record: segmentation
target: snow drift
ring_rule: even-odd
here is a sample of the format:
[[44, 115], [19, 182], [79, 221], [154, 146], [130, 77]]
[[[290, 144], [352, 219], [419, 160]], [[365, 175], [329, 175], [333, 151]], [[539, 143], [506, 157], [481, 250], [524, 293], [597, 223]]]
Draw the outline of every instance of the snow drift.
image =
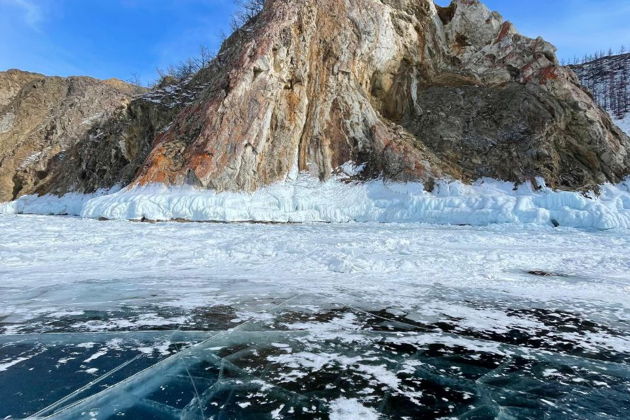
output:
[[50, 196], [25, 196], [13, 202], [0, 204], [0, 214], [31, 214], [70, 215], [92, 218], [167, 221], [174, 220], [226, 222], [267, 222], [290, 223], [329, 222], [333, 223], [356, 222], [381, 222], [450, 224], [461, 225], [484, 225], [501, 223], [553, 225], [580, 228], [610, 229], [615, 228], [630, 228], [630, 179], [617, 185], [603, 185], [599, 194], [582, 194], [577, 192], [555, 191], [544, 186], [536, 191], [529, 183], [516, 187], [510, 183], [493, 180], [481, 180], [472, 185], [443, 181], [439, 182], [432, 192], [426, 192], [421, 183], [389, 183], [381, 180], [364, 183], [355, 183], [339, 178], [321, 182], [307, 175], [300, 175], [297, 179], [269, 186], [254, 193], [219, 193], [187, 187], [170, 187], [155, 185], [122, 190], [102, 191], [92, 195], [69, 194], [62, 197]]

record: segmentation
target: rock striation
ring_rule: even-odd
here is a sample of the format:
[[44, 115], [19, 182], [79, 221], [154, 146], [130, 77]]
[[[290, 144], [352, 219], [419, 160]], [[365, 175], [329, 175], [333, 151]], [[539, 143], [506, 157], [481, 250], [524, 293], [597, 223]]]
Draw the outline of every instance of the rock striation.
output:
[[563, 189], [589, 189], [606, 182], [618, 182], [630, 173], [630, 139], [613, 124], [609, 116], [593, 100], [570, 69], [558, 65], [554, 47], [540, 38], [530, 39], [517, 33], [514, 26], [476, 0], [456, 0], [448, 7], [439, 7], [429, 0], [267, 0], [263, 11], [228, 39], [215, 60], [197, 74], [177, 84], [157, 89], [135, 99], [108, 119], [92, 126], [85, 137], [73, 143], [66, 154], [63, 169], [48, 177], [37, 192], [89, 192], [114, 185], [163, 183], [173, 185], [187, 184], [218, 190], [253, 190], [307, 171], [324, 180], [342, 170], [350, 160], [364, 169], [353, 178], [366, 179], [379, 177], [399, 181], [420, 180], [429, 188], [436, 179], [449, 178], [467, 181], [488, 177], [519, 183], [543, 177], [551, 187]]

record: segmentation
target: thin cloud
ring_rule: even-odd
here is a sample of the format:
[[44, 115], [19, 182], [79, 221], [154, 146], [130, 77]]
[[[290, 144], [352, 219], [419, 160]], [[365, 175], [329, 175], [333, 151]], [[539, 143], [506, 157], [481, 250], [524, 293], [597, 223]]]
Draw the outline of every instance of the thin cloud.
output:
[[43, 21], [44, 15], [42, 8], [38, 5], [32, 2], [32, 0], [0, 0], [4, 3], [15, 6], [21, 9], [23, 13], [24, 20], [27, 25], [34, 29], [39, 30], [40, 25]]

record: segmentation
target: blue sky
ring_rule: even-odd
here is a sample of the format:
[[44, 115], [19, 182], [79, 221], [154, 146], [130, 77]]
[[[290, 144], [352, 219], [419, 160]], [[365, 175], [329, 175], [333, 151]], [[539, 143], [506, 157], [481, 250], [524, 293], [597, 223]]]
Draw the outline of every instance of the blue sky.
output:
[[[223, 34], [229, 32], [229, 21], [234, 9], [233, 0], [0, 0], [0, 69], [17, 68], [53, 75], [88, 75], [99, 78], [116, 77], [127, 81], [135, 76], [146, 83], [156, 78], [156, 70], [181, 61], [196, 54], [200, 45], [216, 48]], [[624, 43], [630, 50], [630, 0], [485, 0], [486, 4], [513, 22], [522, 33], [531, 36], [541, 35], [558, 46], [560, 58], [569, 58], [598, 50], [618, 49]], [[439, 0], [438, 3], [447, 4], [448, 0]]]

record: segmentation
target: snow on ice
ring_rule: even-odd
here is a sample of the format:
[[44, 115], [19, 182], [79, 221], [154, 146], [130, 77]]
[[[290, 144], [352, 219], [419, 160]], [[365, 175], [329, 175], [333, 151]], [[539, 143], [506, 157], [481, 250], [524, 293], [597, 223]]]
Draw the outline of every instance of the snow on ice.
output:
[[[579, 418], [620, 417], [630, 402], [630, 328], [628, 322], [630, 311], [630, 237], [624, 229], [601, 231], [536, 225], [442, 226], [414, 223], [262, 224], [140, 223], [26, 215], [0, 215], [0, 400], [0, 416], [78, 419], [91, 412], [99, 420], [123, 415], [128, 418], [295, 417], [349, 418], [350, 411], [364, 418], [443, 418], [503, 413], [516, 418], [550, 416]], [[14, 390], [9, 398], [2, 390]]]
[[[132, 418], [287, 418], [306, 416], [336, 419], [405, 417], [412, 418], [442, 418], [486, 416], [592, 418], [603, 414], [619, 418], [630, 404], [630, 299], [630, 234], [630, 182], [603, 186], [597, 196], [483, 180], [470, 187], [457, 182], [442, 182], [429, 194], [421, 184], [349, 183], [337, 178], [323, 183], [304, 175], [250, 194], [203, 191], [189, 187], [169, 188], [157, 185], [59, 197], [24, 197], [0, 207], [0, 401], [0, 418], [46, 417], [63, 419], [127, 417]], [[282, 222], [278, 224], [224, 223], [160, 223], [176, 220]], [[49, 217], [36, 214], [67, 214], [81, 217]], [[151, 224], [133, 223], [126, 219], [159, 221]], [[2, 389], [12, 389], [10, 399]]]

